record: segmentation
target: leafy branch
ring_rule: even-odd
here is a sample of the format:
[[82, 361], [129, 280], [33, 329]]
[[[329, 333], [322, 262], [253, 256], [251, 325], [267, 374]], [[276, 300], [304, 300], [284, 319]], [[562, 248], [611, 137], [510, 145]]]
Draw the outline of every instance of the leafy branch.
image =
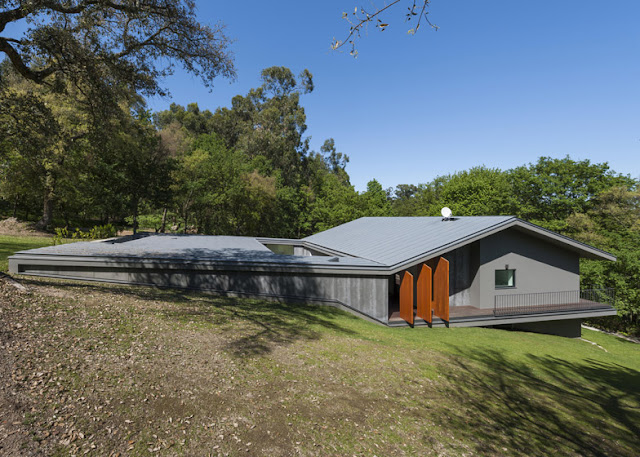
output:
[[[361, 38], [361, 32], [371, 24], [381, 31], [385, 31], [390, 24], [381, 18], [382, 13], [394, 7], [405, 0], [394, 0], [382, 7], [378, 8], [374, 6], [374, 10], [368, 10], [363, 7], [355, 7], [353, 13], [342, 12], [342, 18], [349, 23], [349, 32], [345, 39], [341, 40], [333, 39], [331, 46], [331, 50], [337, 50], [347, 45], [351, 46], [350, 55], [357, 57], [358, 53], [356, 46], [357, 39]], [[411, 5], [407, 7], [405, 14], [405, 22], [409, 22], [413, 19], [416, 25], [407, 31], [408, 34], [413, 35], [418, 31], [423, 21], [436, 31], [439, 27], [431, 22], [428, 17], [429, 12], [427, 10], [431, 0], [411, 0]]]

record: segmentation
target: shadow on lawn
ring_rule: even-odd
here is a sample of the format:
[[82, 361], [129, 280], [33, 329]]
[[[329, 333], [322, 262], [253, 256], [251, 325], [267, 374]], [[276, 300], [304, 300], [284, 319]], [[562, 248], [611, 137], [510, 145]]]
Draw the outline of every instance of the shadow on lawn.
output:
[[217, 325], [223, 331], [233, 335], [226, 347], [227, 351], [238, 357], [248, 357], [262, 355], [270, 352], [278, 346], [290, 344], [300, 340], [315, 340], [320, 338], [323, 328], [345, 334], [356, 334], [351, 330], [343, 327], [334, 321], [338, 315], [344, 316], [344, 312], [331, 307], [298, 303], [284, 303], [280, 301], [211, 297], [201, 294], [194, 296], [188, 293], [181, 293], [179, 307], [168, 309], [162, 313], [164, 317], [184, 322], [191, 321]]
[[143, 314], [152, 314], [177, 323], [192, 323], [213, 327], [231, 336], [225, 350], [237, 357], [250, 357], [269, 353], [278, 346], [291, 344], [299, 340], [315, 340], [320, 338], [322, 330], [329, 330], [345, 334], [357, 334], [352, 330], [344, 327], [336, 322], [337, 318], [358, 319], [334, 307], [300, 303], [288, 303], [279, 301], [224, 297], [207, 292], [165, 288], [120, 286], [74, 282], [50, 282], [46, 280], [29, 279], [25, 284], [48, 286], [85, 291], [93, 290], [98, 292], [118, 294], [136, 299], [150, 302], [149, 307], [143, 310]]
[[528, 354], [528, 360], [514, 361], [506, 358], [498, 351], [480, 351], [457, 348], [458, 355], [453, 366], [444, 369], [456, 380], [449, 393], [461, 407], [455, 411], [448, 411], [441, 424], [475, 443], [477, 454], [548, 455], [557, 450], [559, 454], [576, 453], [583, 456], [637, 455], [640, 448], [640, 372], [620, 365], [585, 359], [584, 363], [572, 363], [553, 357]]

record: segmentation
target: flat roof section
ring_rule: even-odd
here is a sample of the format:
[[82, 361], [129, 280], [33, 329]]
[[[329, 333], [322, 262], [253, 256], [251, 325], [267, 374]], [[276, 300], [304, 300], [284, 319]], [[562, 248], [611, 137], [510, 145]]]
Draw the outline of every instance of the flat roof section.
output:
[[341, 268], [346, 267], [364, 268], [382, 266], [376, 262], [348, 256], [300, 256], [276, 254], [264, 245], [261, 241], [268, 243], [268, 239], [263, 238], [259, 241], [252, 237], [188, 235], [152, 234], [154, 235], [132, 236], [115, 239], [70, 243], [17, 252], [13, 258], [35, 257], [42, 258], [62, 258], [67, 257], [82, 258], [149, 261], [153, 260], [194, 261], [256, 265], [270, 264], [284, 266]]

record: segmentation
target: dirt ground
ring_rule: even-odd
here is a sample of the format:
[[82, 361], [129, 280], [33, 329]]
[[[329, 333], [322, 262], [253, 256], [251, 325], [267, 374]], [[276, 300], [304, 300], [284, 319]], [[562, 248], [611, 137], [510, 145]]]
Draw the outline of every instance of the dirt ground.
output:
[[[414, 455], [412, 445], [424, 446], [424, 434], [402, 437], [397, 417], [415, 420], [406, 406], [391, 399], [405, 393], [397, 389], [410, 366], [379, 378], [375, 366], [364, 367], [352, 353], [368, 350], [355, 340], [344, 346], [350, 332], [304, 307], [268, 306], [247, 300], [240, 304], [211, 296], [150, 289], [20, 279], [26, 290], [19, 289], [5, 277], [0, 283], [0, 456], [128, 455], [273, 455]], [[430, 449], [438, 454], [441, 446], [435, 438]], [[390, 353], [377, 356], [392, 364]], [[332, 330], [323, 334], [312, 327]], [[327, 318], [336, 311], [326, 308]], [[421, 392], [427, 386], [414, 386]]]
[[30, 224], [23, 222], [19, 221], [15, 218], [11, 217], [0, 221], [0, 235], [27, 236], [37, 236], [48, 237], [52, 235], [49, 233], [37, 230]]

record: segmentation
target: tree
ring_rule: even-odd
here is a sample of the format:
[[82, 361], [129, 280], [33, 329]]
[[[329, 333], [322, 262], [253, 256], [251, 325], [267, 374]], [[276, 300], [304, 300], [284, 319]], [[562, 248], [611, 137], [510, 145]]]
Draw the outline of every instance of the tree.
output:
[[[618, 174], [611, 170], [607, 163], [592, 163], [588, 160], [576, 161], [567, 156], [561, 160], [549, 157], [540, 157], [536, 163], [514, 168], [508, 172], [508, 177], [512, 187], [513, 195], [517, 202], [516, 210], [519, 217], [544, 224], [553, 221], [563, 221], [573, 213], [586, 213], [592, 209], [595, 197], [604, 191], [613, 187], [632, 187], [635, 181], [629, 177]], [[546, 226], [556, 230], [562, 230], [562, 225]]]
[[[15, 92], [0, 92], [0, 105], [13, 107], [8, 115], [25, 123], [30, 111], [43, 114], [42, 106], [49, 107], [57, 133], [48, 135], [46, 147], [39, 152], [43, 159], [37, 161], [43, 192], [43, 215], [38, 225], [43, 228], [51, 226], [65, 171], [74, 169], [69, 166], [74, 152], [91, 150], [94, 158], [103, 155], [99, 148], [118, 137], [129, 121], [132, 108], [135, 112], [142, 104], [140, 95], [167, 94], [158, 82], [180, 64], [188, 71], [201, 77], [208, 88], [216, 76], [234, 77], [234, 69], [227, 39], [220, 24], [213, 27], [200, 24], [195, 17], [195, 3], [191, 0], [172, 1], [166, 0], [6, 0], [0, 2], [0, 51], [6, 55], [9, 64], [4, 63], [0, 79], [10, 78], [12, 86], [21, 85]], [[6, 25], [24, 20], [29, 26], [21, 36], [6, 36]], [[113, 186], [102, 199], [117, 205], [119, 195]], [[96, 167], [113, 175], [113, 164], [98, 160], [93, 161], [105, 166]], [[28, 157], [27, 144], [22, 142], [22, 149], [14, 150]], [[75, 186], [69, 185], [65, 188], [72, 191]], [[16, 74], [22, 79], [16, 84]], [[8, 64], [13, 73], [6, 70]]]
[[308, 152], [308, 139], [303, 137], [307, 127], [305, 110], [300, 103], [300, 95], [309, 93], [314, 89], [311, 73], [307, 70], [302, 71], [297, 80], [291, 70], [285, 67], [269, 67], [261, 71], [262, 85], [252, 90], [244, 97], [239, 95], [233, 98], [231, 108], [219, 108], [210, 122], [214, 132], [224, 139], [228, 147], [243, 151], [249, 159], [259, 159], [255, 162], [260, 165], [259, 171], [264, 175], [271, 175], [280, 170], [282, 179], [286, 185], [296, 185], [303, 174], [306, 156]]
[[394, 215], [399, 216], [414, 216], [419, 214], [418, 207], [418, 200], [417, 196], [424, 185], [418, 186], [411, 184], [399, 184], [394, 191], [392, 202], [392, 210]]
[[332, 174], [327, 174], [322, 181], [321, 188], [315, 190], [305, 215], [308, 223], [305, 227], [307, 230], [307, 234], [310, 234], [325, 230], [361, 217], [363, 214], [359, 200], [360, 196], [356, 190], [349, 184], [342, 181], [339, 176]]
[[1, 179], [0, 190], [5, 198], [13, 200], [15, 209], [19, 203], [32, 205], [34, 191], [42, 209], [42, 216], [37, 225], [42, 228], [51, 228], [56, 210], [64, 217], [66, 224], [81, 213], [83, 219], [122, 220], [128, 215], [136, 216], [140, 203], [151, 204], [160, 200], [164, 189], [170, 186], [167, 182], [169, 161], [158, 143], [158, 136], [150, 121], [142, 103], [131, 103], [135, 98], [125, 99], [108, 119], [97, 122], [76, 102], [85, 96], [70, 85], [63, 94], [53, 91], [46, 85], [38, 85], [17, 75], [13, 69], [5, 64], [1, 69], [2, 81], [0, 94], [4, 103], [0, 104], [0, 151]]
[[27, 203], [31, 207], [34, 201], [41, 201], [48, 168], [53, 166], [52, 159], [55, 154], [56, 144], [55, 138], [59, 136], [59, 127], [49, 107], [38, 97], [32, 94], [12, 91], [5, 87], [0, 87], [3, 103], [0, 103], [0, 192], [4, 198], [13, 204], [13, 213], [15, 217], [19, 205]]
[[373, 179], [367, 183], [367, 190], [360, 195], [360, 199], [363, 216], [376, 217], [391, 216], [391, 206], [387, 192], [383, 188], [381, 184], [377, 180]]
[[[96, 94], [102, 94], [100, 102], [110, 98], [117, 101], [113, 94], [119, 90], [130, 90], [147, 95], [167, 93], [159, 84], [160, 80], [171, 73], [178, 62], [190, 73], [200, 76], [204, 84], [209, 87], [216, 76], [234, 77], [234, 68], [228, 47], [230, 42], [220, 23], [212, 27], [198, 23], [195, 16], [195, 2], [190, 0], [5, 0], [0, 3], [0, 51], [6, 55], [17, 72], [23, 77], [35, 83], [55, 86], [62, 79], [79, 87], [84, 85]], [[22, 36], [2, 36], [7, 25], [25, 20], [30, 26]]]
[[[2, 82], [0, 89], [0, 142], [4, 143], [4, 149], [12, 155], [11, 163], [15, 166], [19, 163], [23, 163], [22, 177], [30, 176], [30, 186], [41, 191], [43, 210], [42, 217], [38, 225], [42, 228], [48, 227], [52, 220], [58, 184], [79, 150], [85, 142], [88, 129], [85, 115], [75, 108], [72, 98], [62, 97], [43, 86], [38, 86], [19, 77], [10, 67], [3, 65], [0, 71]], [[79, 95], [70, 87], [70, 93], [75, 96]], [[17, 174], [10, 179], [19, 179]]]
[[350, 46], [350, 54], [357, 58], [356, 42], [361, 36], [361, 32], [367, 27], [372, 25], [380, 31], [384, 31], [391, 25], [386, 20], [382, 19], [383, 13], [396, 9], [403, 3], [408, 6], [404, 14], [405, 22], [409, 23], [410, 27], [407, 32], [412, 36], [420, 29], [421, 25], [425, 23], [434, 30], [438, 30], [438, 26], [432, 23], [428, 16], [429, 12], [428, 10], [431, 0], [393, 0], [381, 7], [355, 7], [352, 13], [343, 12], [342, 17], [349, 25], [349, 31], [345, 39], [340, 40], [334, 39], [331, 46], [333, 50], [339, 49], [346, 45]]
[[324, 157], [324, 160], [327, 167], [332, 173], [340, 177], [345, 183], [349, 183], [349, 177], [346, 171], [346, 167], [349, 161], [349, 157], [345, 154], [341, 152], [337, 152], [334, 139], [330, 138], [325, 141], [321, 147], [321, 151]]
[[191, 103], [187, 105], [186, 109], [182, 106], [172, 102], [169, 109], [154, 114], [154, 123], [159, 129], [166, 130], [172, 124], [176, 124], [183, 128], [192, 135], [197, 136], [203, 134], [210, 134], [213, 130], [212, 122], [213, 114], [210, 110], [200, 110], [198, 103]]
[[112, 181], [115, 194], [123, 204], [126, 213], [132, 217], [133, 232], [136, 233], [138, 226], [138, 219], [140, 207], [144, 204], [153, 208], [157, 208], [167, 204], [170, 197], [168, 190], [170, 186], [170, 176], [174, 163], [166, 149], [162, 148], [160, 139], [152, 125], [150, 113], [142, 110], [122, 124], [116, 136], [109, 141], [109, 148], [112, 154], [108, 163], [115, 164], [113, 168], [117, 173], [118, 179]]
[[439, 216], [441, 207], [446, 206], [451, 208], [454, 215], [465, 216], [498, 215], [511, 214], [514, 205], [510, 183], [508, 182], [506, 173], [498, 169], [492, 169], [481, 166], [474, 167], [469, 170], [456, 173], [447, 177], [440, 191], [439, 200], [430, 212]]
[[430, 182], [416, 186], [404, 184], [396, 187], [392, 203], [395, 216], [439, 216], [442, 207], [446, 206], [451, 208], [455, 216], [502, 215], [511, 214], [515, 203], [512, 194], [511, 185], [507, 178], [507, 173], [500, 170], [480, 166], [449, 175], [439, 176]]
[[613, 187], [598, 194], [594, 199], [588, 213], [574, 213], [566, 219], [567, 233], [577, 239], [608, 251], [617, 256], [617, 262], [607, 262], [588, 260], [581, 260], [580, 271], [583, 288], [615, 288], [615, 303], [621, 319], [614, 320], [608, 319], [604, 320], [606, 327], [640, 334], [640, 249], [640, 192], [637, 187], [631, 190], [625, 187]]

